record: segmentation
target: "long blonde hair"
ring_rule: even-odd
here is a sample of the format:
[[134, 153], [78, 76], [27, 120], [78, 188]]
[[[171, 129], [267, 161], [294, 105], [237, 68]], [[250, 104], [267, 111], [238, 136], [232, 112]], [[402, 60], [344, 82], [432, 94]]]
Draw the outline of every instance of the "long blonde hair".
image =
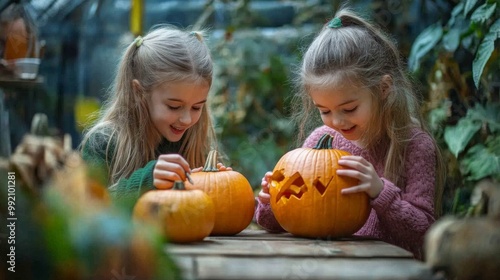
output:
[[[384, 176], [400, 187], [405, 185], [404, 178], [399, 174], [404, 174], [404, 165], [407, 145], [411, 140], [410, 129], [417, 127], [428, 133], [432, 137], [425, 125], [420, 109], [419, 100], [408, 77], [397, 47], [394, 42], [379, 29], [347, 8], [342, 8], [335, 14], [336, 22], [334, 26], [325, 25], [305, 52], [297, 80], [298, 90], [294, 99], [304, 105], [294, 107], [298, 110], [293, 113], [293, 117], [298, 124], [299, 132], [299, 138], [301, 142], [313, 126], [316, 108], [307, 92], [312, 88], [327, 88], [340, 85], [347, 82], [370, 89], [374, 97], [371, 122], [361, 140], [369, 150], [373, 151], [376, 146], [383, 141], [389, 143], [385, 163]], [[437, 156], [436, 161], [435, 215], [439, 216], [441, 205], [442, 191], [445, 175], [439, 147], [435, 144]], [[389, 93], [384, 99], [381, 87], [382, 81], [388, 74], [392, 84]]]
[[[88, 141], [93, 133], [105, 134], [109, 140], [107, 148], [106, 161], [108, 165], [110, 185], [115, 184], [121, 177], [127, 177], [135, 170], [142, 167], [148, 162], [155, 159], [155, 151], [163, 138], [154, 127], [150, 117], [147, 105], [147, 101], [153, 88], [163, 83], [186, 81], [195, 83], [203, 80], [212, 83], [213, 65], [209, 49], [203, 41], [203, 35], [202, 31], [194, 32], [188, 32], [169, 25], [157, 25], [147, 35], [138, 38], [127, 46], [120, 61], [113, 86], [108, 91], [109, 97], [99, 120], [85, 135], [81, 146], [99, 144]], [[182, 140], [179, 153], [187, 160], [191, 167], [203, 166], [206, 156], [211, 148], [216, 144], [216, 138], [210, 115], [208, 106], [203, 106], [201, 117], [195, 125], [187, 130]], [[133, 90], [133, 79], [138, 80], [141, 86], [141, 90]], [[112, 155], [108, 156], [109, 149], [113, 151]]]

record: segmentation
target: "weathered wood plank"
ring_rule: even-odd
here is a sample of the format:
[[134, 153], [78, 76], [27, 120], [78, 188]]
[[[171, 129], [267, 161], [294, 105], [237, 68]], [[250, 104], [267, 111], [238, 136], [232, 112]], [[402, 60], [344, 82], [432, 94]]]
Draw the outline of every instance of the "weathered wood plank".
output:
[[196, 257], [186, 256], [177, 256], [173, 259], [177, 265], [182, 271], [183, 275], [183, 279], [188, 280], [193, 280], [198, 278], [199, 277], [195, 274], [198, 273]]
[[236, 239], [239, 240], [243, 239], [254, 240], [296, 240], [302, 238], [296, 237], [289, 233], [270, 233], [263, 230], [252, 230], [246, 229], [241, 232], [235, 235], [229, 236], [210, 236], [205, 239], [208, 240], [221, 240], [221, 239], [225, 240], [229, 239], [232, 240]]
[[388, 280], [395, 279], [432, 279], [432, 275], [428, 269], [423, 263], [408, 259], [391, 258], [385, 259], [350, 259], [328, 258], [288, 258], [284, 257], [276, 258], [227, 257], [209, 256], [201, 256], [196, 258], [197, 275], [197, 279], [270, 279], [268, 280], [278, 279], [380, 279]]
[[398, 247], [377, 240], [358, 237], [347, 238], [332, 240], [319, 240], [298, 238], [286, 233], [282, 234], [270, 234], [263, 231], [246, 231], [234, 236], [211, 236], [201, 242], [186, 244], [170, 244], [166, 247], [166, 251], [172, 254], [184, 272], [186, 279], [322, 279], [433, 279], [429, 268], [423, 263], [413, 259], [411, 253]]
[[411, 258], [412, 254], [404, 249], [379, 241], [370, 240], [356, 241], [326, 241], [304, 240], [287, 241], [279, 240], [248, 240], [244, 239], [236, 240], [226, 239], [228, 240], [208, 240], [201, 242], [189, 244], [172, 244], [167, 247], [168, 252], [178, 255], [208, 255], [231, 256], [279, 256], [298, 257], [303, 256], [326, 257], [348, 257], [352, 258], [359, 257], [392, 257]]
[[[266, 256], [273, 255], [272, 249], [264, 244], [263, 241], [237, 240], [206, 240], [201, 242], [186, 244], [170, 244], [167, 248], [167, 252], [177, 255], [225, 255], [242, 256], [247, 255]], [[256, 250], [258, 246], [259, 250]]]
[[[221, 239], [225, 240], [229, 239], [232, 240], [236, 239], [237, 240], [245, 239], [250, 240], [290, 240], [294, 241], [299, 240], [317, 240], [313, 238], [308, 238], [298, 237], [286, 232], [280, 233], [270, 233], [264, 230], [245, 229], [241, 232], [235, 235], [227, 236], [209, 236], [204, 240], [221, 240]], [[334, 239], [329, 239], [332, 241], [359, 240], [366, 240], [371, 238], [365, 237], [356, 236], [347, 237]]]
[[302, 240], [293, 242], [287, 241], [263, 241], [271, 247], [276, 256], [303, 256], [326, 257], [348, 257], [352, 258], [357, 257], [391, 257], [412, 258], [412, 254], [404, 249], [380, 241], [370, 240], [348, 241], [321, 241], [323, 240], [305, 241]]

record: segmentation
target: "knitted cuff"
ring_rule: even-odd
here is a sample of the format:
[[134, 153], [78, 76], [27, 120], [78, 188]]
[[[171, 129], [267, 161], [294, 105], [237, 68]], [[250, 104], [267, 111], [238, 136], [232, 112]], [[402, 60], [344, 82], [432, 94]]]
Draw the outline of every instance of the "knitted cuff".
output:
[[378, 196], [377, 198], [373, 199], [370, 203], [373, 208], [378, 212], [382, 212], [385, 211], [392, 202], [396, 193], [400, 192], [400, 189], [396, 187], [393, 183], [389, 181], [384, 178], [381, 178], [382, 181], [384, 185], [382, 190]]

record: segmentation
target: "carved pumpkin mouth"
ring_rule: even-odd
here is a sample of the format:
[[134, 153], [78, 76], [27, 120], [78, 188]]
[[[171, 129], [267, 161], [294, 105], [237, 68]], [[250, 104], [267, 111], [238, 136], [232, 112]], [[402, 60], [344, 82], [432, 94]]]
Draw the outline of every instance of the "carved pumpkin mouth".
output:
[[[281, 170], [276, 170], [271, 177], [272, 181], [271, 182], [272, 186], [276, 186], [281, 183], [281, 187], [275, 199], [276, 199], [277, 204], [282, 198], [284, 203], [292, 197], [300, 200], [302, 197], [309, 189], [306, 184], [299, 172], [295, 172], [293, 175], [288, 178], [286, 178]], [[330, 182], [334, 178], [330, 178], [326, 184], [324, 184], [320, 181], [320, 177], [313, 180], [312, 187], [318, 191], [322, 197], [323, 196]]]
[[[304, 181], [300, 174], [296, 172], [282, 185], [280, 190], [276, 197], [276, 202], [280, 201], [283, 198], [287, 200], [294, 195], [299, 200], [302, 196], [308, 189], [304, 182]], [[284, 175], [279, 177], [283, 178], [279, 181], [274, 179], [274, 174], [278, 173], [283, 174], [279, 171], [275, 171], [272, 177], [273, 181], [272, 184], [276, 182], [276, 183], [280, 183], [285, 179]]]

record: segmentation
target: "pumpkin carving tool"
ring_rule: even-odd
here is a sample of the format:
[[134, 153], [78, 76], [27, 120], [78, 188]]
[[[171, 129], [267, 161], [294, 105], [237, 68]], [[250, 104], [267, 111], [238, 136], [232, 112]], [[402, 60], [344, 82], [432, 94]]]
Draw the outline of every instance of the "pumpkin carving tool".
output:
[[191, 177], [189, 172], [184, 173], [186, 174], [186, 177], [189, 182], [189, 183], [194, 184], [194, 183]]

